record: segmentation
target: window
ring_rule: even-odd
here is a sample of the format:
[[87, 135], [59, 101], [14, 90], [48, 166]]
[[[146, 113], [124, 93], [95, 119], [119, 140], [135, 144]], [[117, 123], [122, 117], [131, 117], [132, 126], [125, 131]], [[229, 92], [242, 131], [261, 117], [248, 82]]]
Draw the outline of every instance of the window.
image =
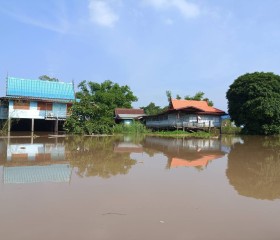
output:
[[52, 111], [52, 103], [42, 102], [38, 102], [37, 105], [37, 110], [43, 110]]
[[30, 103], [29, 101], [21, 100], [16, 100], [15, 102], [14, 100], [13, 108], [16, 109], [22, 109], [29, 110], [30, 108]]

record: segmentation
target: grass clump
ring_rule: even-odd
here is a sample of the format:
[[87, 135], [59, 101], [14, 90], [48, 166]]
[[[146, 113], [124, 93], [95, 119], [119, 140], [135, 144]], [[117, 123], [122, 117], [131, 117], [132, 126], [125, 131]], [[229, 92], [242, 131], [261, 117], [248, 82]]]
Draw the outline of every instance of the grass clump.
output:
[[134, 122], [130, 124], [117, 124], [114, 126], [113, 133], [146, 133], [150, 132], [142, 123], [138, 122]]
[[224, 134], [240, 134], [242, 129], [242, 128], [235, 126], [235, 124], [228, 119], [224, 120], [223, 120], [222, 124], [221, 133]]

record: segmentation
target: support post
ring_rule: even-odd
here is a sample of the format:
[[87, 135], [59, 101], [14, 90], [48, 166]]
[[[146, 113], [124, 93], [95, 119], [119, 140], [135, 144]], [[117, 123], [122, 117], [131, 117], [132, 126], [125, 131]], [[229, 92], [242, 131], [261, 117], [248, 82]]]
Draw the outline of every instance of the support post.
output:
[[11, 127], [11, 118], [8, 118], [8, 133], [10, 133]]
[[31, 121], [31, 132], [33, 136], [34, 130], [34, 118], [32, 118]]
[[55, 133], [58, 134], [58, 118], [56, 118], [55, 123]]

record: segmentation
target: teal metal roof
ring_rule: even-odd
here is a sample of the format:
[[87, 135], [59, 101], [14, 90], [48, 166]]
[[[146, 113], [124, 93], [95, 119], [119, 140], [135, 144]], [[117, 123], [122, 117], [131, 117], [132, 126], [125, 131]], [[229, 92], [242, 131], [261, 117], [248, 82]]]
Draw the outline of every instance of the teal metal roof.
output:
[[72, 83], [58, 82], [48, 81], [42, 80], [22, 79], [18, 78], [8, 77], [7, 80], [7, 86], [6, 95], [10, 97], [25, 97], [32, 98], [55, 99], [61, 99], [74, 100], [75, 98], [74, 87]]

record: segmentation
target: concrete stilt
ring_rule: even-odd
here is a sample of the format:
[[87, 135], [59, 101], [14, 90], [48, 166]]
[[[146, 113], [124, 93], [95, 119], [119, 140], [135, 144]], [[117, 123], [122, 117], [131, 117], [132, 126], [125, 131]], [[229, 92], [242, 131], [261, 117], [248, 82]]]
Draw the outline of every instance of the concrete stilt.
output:
[[8, 118], [8, 133], [10, 133], [11, 127], [11, 118]]
[[33, 135], [34, 132], [34, 118], [32, 118], [31, 121], [31, 131]]
[[56, 118], [55, 123], [55, 134], [58, 134], [58, 118]]

